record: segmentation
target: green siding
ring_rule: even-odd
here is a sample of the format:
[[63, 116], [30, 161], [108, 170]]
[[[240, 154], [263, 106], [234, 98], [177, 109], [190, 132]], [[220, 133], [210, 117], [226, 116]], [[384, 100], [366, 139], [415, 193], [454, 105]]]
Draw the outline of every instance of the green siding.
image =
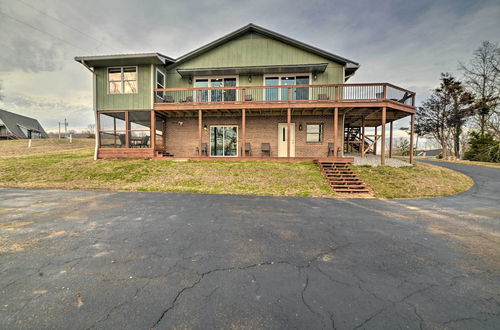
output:
[[[328, 60], [319, 56], [270, 38], [261, 35], [257, 33], [248, 33], [248, 34], [228, 42], [208, 52], [194, 58], [169, 70], [167, 74], [167, 88], [177, 88], [192, 87], [186, 78], [182, 78], [175, 69], [182, 68], [200, 68], [223, 67], [249, 66], [266, 65], [286, 65], [301, 64], [328, 63], [328, 67], [324, 73], [318, 74], [317, 80], [311, 82], [314, 84], [326, 84], [343, 83], [344, 71], [343, 65]], [[250, 84], [246, 75], [240, 75], [239, 80], [240, 86], [251, 86], [262, 85], [262, 76], [254, 76]]]
[[134, 94], [108, 94], [107, 77], [107, 67], [101, 67], [95, 68], [96, 76], [96, 92], [97, 110], [122, 110], [145, 109], [152, 109], [151, 99], [152, 95], [151, 84], [151, 65], [138, 65], [138, 93]]

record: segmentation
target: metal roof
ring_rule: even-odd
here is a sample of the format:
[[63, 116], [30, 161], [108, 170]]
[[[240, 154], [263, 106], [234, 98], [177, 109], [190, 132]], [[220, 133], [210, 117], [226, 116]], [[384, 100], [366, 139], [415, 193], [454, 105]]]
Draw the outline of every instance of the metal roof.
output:
[[280, 34], [256, 25], [252, 23], [247, 25], [207, 44], [184, 55], [176, 59], [175, 63], [171, 65], [173, 67], [214, 48], [230, 40], [243, 35], [249, 32], [253, 31], [288, 44], [315, 54], [338, 63], [345, 65], [349, 64], [352, 69], [356, 69], [359, 67], [359, 63], [353, 61], [318, 48]]
[[47, 134], [39, 123], [38, 120], [11, 112], [4, 110], [0, 109], [0, 119], [6, 127], [10, 133], [18, 138], [29, 138], [24, 133], [21, 128], [21, 127], [37, 132], [41, 133], [43, 138], [48, 138]]
[[300, 73], [309, 72], [320, 73], [325, 71], [329, 63], [318, 63], [316, 64], [286, 65], [258, 66], [223, 67], [213, 68], [204, 68], [182, 69], [177, 69], [177, 71], [182, 77], [195, 76], [224, 75], [255, 74], [270, 74], [293, 73]]
[[160, 53], [155, 52], [153, 53], [122, 54], [109, 55], [87, 56], [79, 56], [75, 57], [75, 61], [76, 61], [91, 67], [98, 66], [130, 65], [147, 64], [168, 65], [175, 62], [175, 60], [167, 56]]

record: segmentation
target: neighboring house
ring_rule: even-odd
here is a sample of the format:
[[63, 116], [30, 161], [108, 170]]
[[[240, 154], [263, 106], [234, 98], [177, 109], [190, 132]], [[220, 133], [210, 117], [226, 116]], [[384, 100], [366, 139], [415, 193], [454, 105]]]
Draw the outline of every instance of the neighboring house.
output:
[[[174, 157], [194, 159], [223, 158], [306, 160], [328, 158], [342, 158], [345, 150], [368, 151], [372, 142], [381, 139], [385, 141], [385, 124], [394, 121], [411, 115], [412, 125], [415, 112], [415, 93], [386, 83], [346, 84], [347, 80], [354, 75], [360, 64], [255, 25], [250, 24], [176, 59], [157, 53], [75, 57], [77, 61], [89, 69], [94, 77], [94, 105], [98, 133], [96, 158], [149, 157]], [[382, 126], [378, 135], [364, 135], [364, 127]], [[346, 132], [355, 128], [359, 131], [356, 139], [344, 139]], [[385, 150], [382, 145], [381, 155], [384, 161]]]
[[29, 117], [24, 116], [14, 113], [3, 110], [0, 109], [0, 139], [33, 139], [48, 138], [47, 134], [37, 120]]
[[435, 158], [442, 154], [442, 149], [431, 149], [429, 150], [418, 150], [416, 151], [416, 155], [420, 157], [433, 157]]

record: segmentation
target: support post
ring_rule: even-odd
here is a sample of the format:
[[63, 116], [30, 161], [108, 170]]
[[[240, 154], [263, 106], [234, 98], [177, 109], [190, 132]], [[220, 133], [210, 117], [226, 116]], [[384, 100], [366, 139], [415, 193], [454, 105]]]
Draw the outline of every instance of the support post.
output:
[[375, 142], [373, 148], [374, 153], [376, 156], [377, 152], [377, 148], [378, 134], [377, 135], [378, 126], [375, 126], [374, 131], [375, 138]]
[[151, 125], [150, 142], [150, 146], [152, 149], [154, 154], [155, 151], [156, 143], [156, 117], [155, 112], [153, 109], [151, 112]]
[[362, 121], [361, 138], [361, 142], [360, 140], [361, 148], [361, 157], [363, 158], [365, 155], [365, 117], [362, 117]]
[[336, 159], [338, 156], [339, 141], [338, 136], [338, 107], [335, 107], [334, 110], [333, 119], [333, 123], [334, 145], [334, 150], [333, 155]]
[[202, 111], [200, 108], [198, 111], [198, 132], [199, 138], [198, 151], [200, 158], [202, 154]]
[[414, 148], [414, 119], [415, 115], [413, 113], [411, 116], [410, 135], [410, 163], [413, 164]]
[[391, 121], [390, 124], [390, 129], [389, 146], [389, 158], [392, 158], [393, 150], [393, 121]]
[[287, 111], [287, 157], [290, 157], [291, 147], [291, 140], [290, 142], [291, 136], [291, 108], [288, 108]]
[[163, 143], [162, 150], [165, 151], [166, 151], [166, 130], [167, 122], [166, 124], [166, 119], [164, 116], [162, 123], [163, 121], [162, 134], [162, 145]]
[[382, 116], [381, 131], [382, 129], [381, 136], [381, 165], [385, 165], [385, 147], [386, 127], [386, 107], [383, 107], [382, 110]]
[[246, 110], [244, 109], [243, 108], [241, 113], [242, 115], [242, 139], [241, 143], [242, 147], [242, 156], [245, 157], [246, 155]]
[[129, 115], [129, 111], [125, 111], [125, 121], [126, 125], [125, 144], [126, 144], [125, 146], [126, 148], [130, 148], [130, 128]]

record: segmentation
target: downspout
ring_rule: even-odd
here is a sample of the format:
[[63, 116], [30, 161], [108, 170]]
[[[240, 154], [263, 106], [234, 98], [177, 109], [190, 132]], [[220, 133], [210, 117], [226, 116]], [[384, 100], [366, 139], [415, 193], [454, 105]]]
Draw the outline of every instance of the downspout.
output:
[[84, 60], [80, 60], [80, 63], [86, 67], [92, 74], [93, 84], [93, 108], [95, 119], [95, 145], [94, 156], [94, 160], [97, 160], [98, 152], [99, 142], [100, 136], [99, 138], [98, 123], [97, 107], [96, 88], [96, 74], [93, 68], [89, 67], [85, 62]]

